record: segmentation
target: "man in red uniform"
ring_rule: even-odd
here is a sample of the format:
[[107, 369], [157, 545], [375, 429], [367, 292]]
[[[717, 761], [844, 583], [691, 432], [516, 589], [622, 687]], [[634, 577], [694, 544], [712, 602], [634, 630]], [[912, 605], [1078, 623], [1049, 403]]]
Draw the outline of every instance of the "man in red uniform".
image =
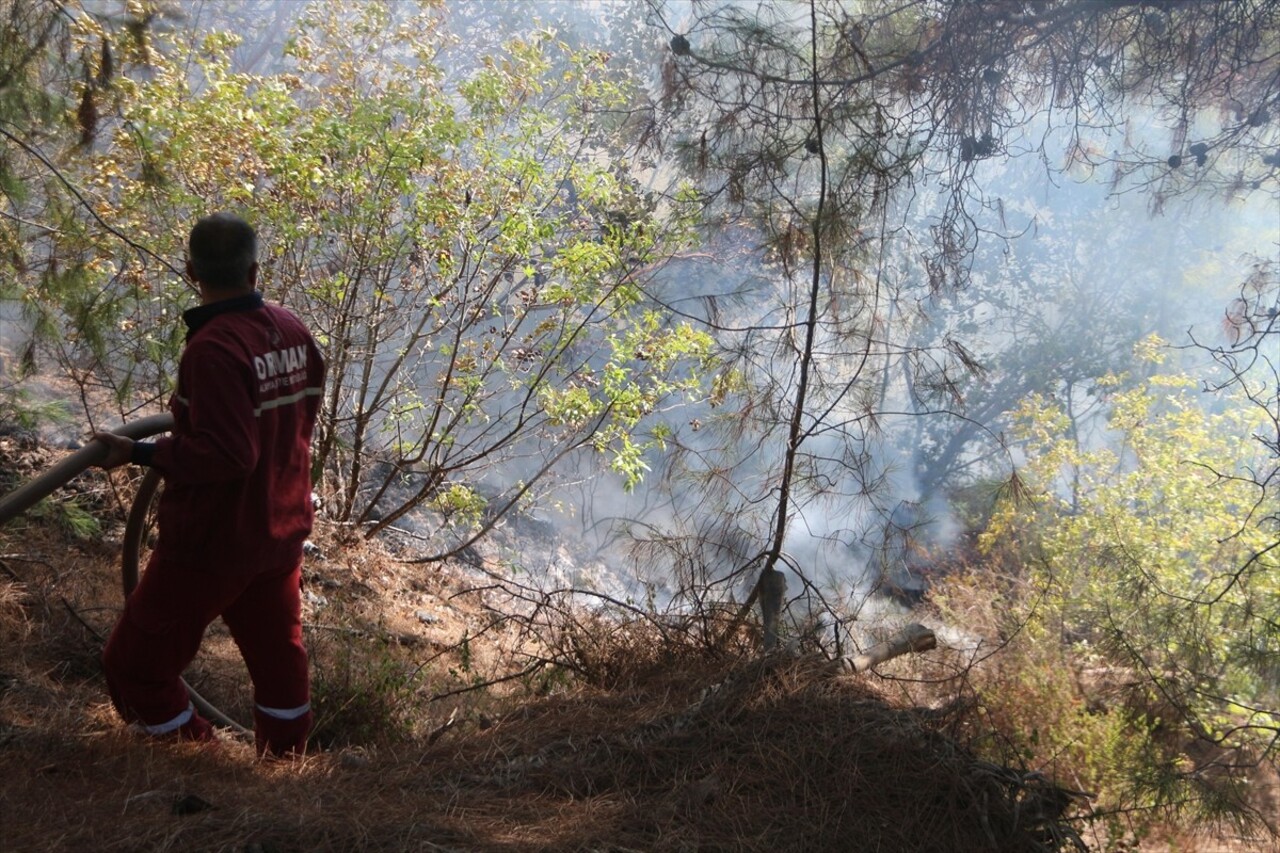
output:
[[256, 744], [260, 754], [302, 753], [311, 724], [308, 664], [300, 622], [300, 578], [302, 547], [312, 525], [310, 442], [323, 390], [324, 364], [312, 336], [294, 314], [265, 302], [257, 291], [256, 234], [245, 221], [229, 214], [215, 214], [198, 221], [190, 233], [187, 272], [200, 289], [202, 304], [183, 313], [189, 331], [170, 408], [176, 422], [171, 436], [141, 443], [103, 432], [95, 437], [109, 446], [103, 469], [131, 462], [160, 469], [165, 484], [158, 509], [158, 540], [146, 568], [105, 648], [103, 662], [112, 702], [123, 718], [147, 734], [197, 740], [212, 739], [212, 727], [193, 707], [179, 677], [196, 654], [207, 625], [221, 615], [240, 649], [254, 686]]

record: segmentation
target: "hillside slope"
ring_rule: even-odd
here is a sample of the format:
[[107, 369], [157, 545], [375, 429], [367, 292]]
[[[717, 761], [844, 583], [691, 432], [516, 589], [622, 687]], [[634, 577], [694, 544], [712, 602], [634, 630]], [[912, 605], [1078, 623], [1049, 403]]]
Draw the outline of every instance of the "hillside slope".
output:
[[[323, 525], [317, 532], [321, 554], [307, 565], [307, 622], [316, 682], [316, 752], [297, 762], [262, 762], [229, 731], [216, 747], [148, 741], [123, 728], [107, 703], [97, 661], [102, 639], [119, 611], [118, 503], [129, 487], [93, 473], [77, 486], [79, 506], [105, 523], [98, 534], [66, 521], [78, 515], [52, 509], [0, 529], [0, 780], [0, 850], [472, 851], [663, 850], [1041, 851], [1074, 848], [1069, 817], [1077, 803], [1045, 779], [982, 761], [963, 746], [967, 708], [909, 708], [887, 701], [873, 677], [844, 677], [818, 658], [753, 657], [748, 644], [716, 651], [645, 620], [621, 624], [596, 615], [573, 613], [552, 636], [529, 634], [530, 622], [495, 604], [473, 566], [412, 566]], [[187, 679], [233, 718], [248, 719], [247, 680], [226, 634], [215, 625]], [[0, 439], [0, 461], [10, 483], [47, 463], [51, 453], [11, 437]]]

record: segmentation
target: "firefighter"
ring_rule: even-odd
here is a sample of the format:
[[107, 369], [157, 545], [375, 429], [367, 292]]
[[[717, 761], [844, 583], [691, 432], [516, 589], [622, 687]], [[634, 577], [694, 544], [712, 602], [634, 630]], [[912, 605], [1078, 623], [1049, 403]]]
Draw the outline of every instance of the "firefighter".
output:
[[124, 720], [148, 735], [199, 741], [215, 739], [211, 726], [193, 707], [180, 676], [197, 652], [207, 625], [221, 615], [242, 654], [254, 687], [254, 730], [258, 754], [302, 754], [312, 721], [307, 655], [302, 641], [300, 589], [302, 547], [312, 527], [310, 444], [323, 389], [324, 365], [316, 343], [304, 325], [289, 311], [264, 301], [257, 289], [256, 232], [242, 218], [219, 212], [196, 222], [189, 235], [187, 273], [198, 287], [202, 303], [182, 315], [188, 329], [175, 392], [168, 403], [176, 424], [171, 435], [143, 443], [108, 433], [94, 435], [109, 448], [101, 467], [110, 469], [130, 462], [159, 469], [165, 481], [157, 512], [158, 539], [140, 581], [106, 644], [102, 659], [112, 703]]

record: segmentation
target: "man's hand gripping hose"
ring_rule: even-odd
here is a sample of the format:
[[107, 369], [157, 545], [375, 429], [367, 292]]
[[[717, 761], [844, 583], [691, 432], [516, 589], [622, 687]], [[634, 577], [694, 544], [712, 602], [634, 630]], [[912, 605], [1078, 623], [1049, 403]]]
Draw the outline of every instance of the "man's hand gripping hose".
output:
[[[102, 440], [94, 439], [18, 489], [0, 499], [0, 527], [18, 516], [89, 468], [106, 460], [108, 449]], [[122, 565], [122, 582], [124, 597], [128, 597], [139, 580], [141, 547], [149, 508], [161, 481], [160, 472], [150, 468], [143, 479], [132, 504], [125, 530]], [[173, 425], [172, 415], [166, 413], [133, 421], [111, 431], [118, 435], [137, 440], [169, 431]], [[193, 703], [204, 716], [232, 730], [239, 736], [252, 738], [252, 732], [233, 720], [202, 697], [183, 680]]]

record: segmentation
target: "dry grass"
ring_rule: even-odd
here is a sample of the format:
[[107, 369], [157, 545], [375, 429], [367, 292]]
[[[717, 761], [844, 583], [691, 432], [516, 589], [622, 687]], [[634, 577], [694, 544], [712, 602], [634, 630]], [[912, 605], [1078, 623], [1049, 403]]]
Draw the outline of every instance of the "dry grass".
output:
[[[319, 754], [293, 764], [260, 764], [245, 745], [224, 742], [219, 749], [144, 741], [121, 730], [102, 701], [94, 703], [86, 690], [54, 689], [27, 697], [32, 706], [79, 694], [77, 703], [8, 724], [0, 761], [6, 819], [0, 841], [5, 850], [576, 850], [1038, 850], [1029, 820], [1020, 827], [1000, 777], [905, 712], [889, 708], [857, 683], [835, 683], [820, 669], [782, 661], [735, 667], [702, 699], [659, 691], [607, 695], [584, 691], [523, 704], [484, 730], [475, 727], [443, 737], [433, 746], [405, 743], [395, 752]], [[193, 796], [212, 808], [180, 815], [178, 805]]]
[[[215, 749], [142, 740], [121, 727], [103, 698], [93, 634], [71, 613], [88, 609], [110, 623], [111, 564], [68, 552], [28, 531], [23, 541], [38, 557], [12, 570], [28, 575], [24, 590], [11, 580], [0, 600], [0, 623], [10, 656], [0, 706], [0, 850], [750, 850], [1037, 850], [1032, 826], [1016, 821], [1007, 788], [983, 766], [908, 711], [891, 708], [859, 682], [833, 679], [822, 665], [789, 660], [745, 661], [689, 654], [683, 667], [671, 666], [676, 649], [666, 647], [625, 676], [615, 654], [601, 648], [614, 689], [564, 688], [540, 698], [520, 688], [445, 707], [418, 706], [421, 725], [371, 749], [326, 751], [292, 764], [260, 763], [247, 745], [228, 740]], [[236, 661], [215, 637], [197, 666], [196, 681], [234, 713]], [[404, 660], [449, 645], [423, 640], [405, 650]], [[456, 707], [463, 722], [440, 733], [438, 721]], [[389, 648], [383, 640], [343, 633], [348, 642]]]
[[[308, 567], [308, 587], [326, 600], [308, 610], [323, 750], [296, 762], [260, 763], [248, 745], [229, 739], [213, 748], [140, 739], [123, 728], [106, 702], [96, 661], [101, 640], [120, 608], [112, 529], [100, 543], [72, 543], [57, 529], [19, 524], [0, 531], [0, 643], [0, 851], [565, 851], [1030, 851], [1054, 850], [1053, 788], [977, 759], [947, 734], [955, 720], [888, 702], [869, 679], [837, 677], [821, 660], [749, 657], [742, 649], [718, 654], [655, 622], [620, 623], [581, 614], [538, 643], [500, 617], [461, 568], [422, 571], [397, 563], [381, 551], [320, 532], [326, 559]], [[235, 717], [247, 718], [247, 685], [232, 645], [215, 631], [189, 676], [199, 689]], [[564, 663], [487, 689], [467, 689], [544, 656]], [[428, 607], [435, 621], [414, 617]]]

